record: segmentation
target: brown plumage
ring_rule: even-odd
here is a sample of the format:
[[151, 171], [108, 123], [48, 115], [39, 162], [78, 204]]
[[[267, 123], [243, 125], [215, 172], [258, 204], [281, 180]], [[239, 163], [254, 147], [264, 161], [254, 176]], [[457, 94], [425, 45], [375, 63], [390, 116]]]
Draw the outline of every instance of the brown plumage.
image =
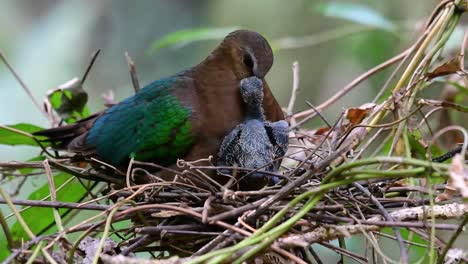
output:
[[[201, 132], [198, 141], [186, 158], [188, 160], [194, 160], [216, 154], [223, 139], [230, 131], [245, 119], [245, 107], [240, 94], [240, 80], [252, 76], [256, 76], [262, 79], [264, 90], [264, 98], [263, 103], [266, 119], [272, 121], [283, 120], [284, 116], [280, 106], [274, 97], [264, 77], [270, 69], [273, 63], [273, 55], [270, 47], [266, 40], [258, 33], [241, 29], [230, 34], [224, 40], [206, 59], [192, 69], [189, 74], [195, 81], [196, 90], [200, 103], [198, 107], [201, 119], [199, 128]], [[247, 66], [250, 60], [256, 60], [257, 68], [255, 72]]]

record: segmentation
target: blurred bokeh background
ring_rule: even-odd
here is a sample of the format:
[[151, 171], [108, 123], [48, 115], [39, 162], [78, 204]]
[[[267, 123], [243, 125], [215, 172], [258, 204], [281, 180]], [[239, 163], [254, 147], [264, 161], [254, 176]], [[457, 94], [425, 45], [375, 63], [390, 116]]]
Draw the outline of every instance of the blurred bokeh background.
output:
[[[297, 60], [300, 64], [300, 99], [297, 104], [297, 110], [304, 108], [306, 99], [315, 105], [321, 103], [361, 73], [404, 49], [414, 40], [423, 22], [437, 3], [437, 0], [413, 0], [377, 1], [373, 0], [347, 1], [323, 1], [315, 0], [291, 1], [271, 0], [253, 1], [195, 1], [108, 1], [59, 1], [55, 0], [27, 1], [3, 0], [0, 5], [0, 48], [37, 98], [42, 101], [47, 91], [53, 89], [74, 77], [81, 77], [94, 51], [103, 49], [85, 84], [85, 88], [90, 97], [90, 111], [94, 112], [104, 108], [101, 93], [113, 89], [118, 100], [133, 94], [124, 53], [128, 52], [135, 62], [141, 86], [163, 76], [170, 75], [196, 64], [208, 55], [220, 40], [216, 39], [172, 46], [155, 51], [151, 48], [158, 39], [176, 31], [205, 28], [217, 31], [218, 38], [233, 28], [245, 28], [257, 31], [270, 40], [275, 49], [275, 63], [267, 78], [276, 96], [283, 105], [287, 105], [292, 81], [291, 64]], [[8, 70], [1, 64], [0, 69], [0, 124], [27, 122], [44, 127], [48, 125], [47, 121], [37, 110]], [[385, 71], [361, 86], [324, 113], [331, 118], [336, 117], [342, 108], [365, 103], [375, 95], [390, 71]], [[372, 9], [370, 13], [352, 11], [340, 16], [355, 16], [348, 19], [327, 14], [322, 8], [329, 3], [345, 4]], [[28, 150], [12, 152], [9, 147], [0, 146], [0, 160], [23, 159]]]
[[[296, 110], [305, 109], [307, 100], [316, 106], [331, 96], [360, 74], [407, 48], [417, 37], [424, 22], [439, 1], [435, 0], [343, 0], [339, 1], [301, 0], [290, 1], [276, 0], [208, 0], [202, 1], [174, 0], [170, 1], [80, 0], [61, 1], [57, 0], [2, 0], [0, 4], [0, 49], [31, 90], [34, 96], [41, 102], [48, 90], [54, 89], [74, 77], [81, 77], [93, 54], [98, 48], [102, 51], [84, 86], [89, 95], [90, 113], [104, 109], [102, 94], [110, 90], [114, 90], [117, 101], [130, 96], [133, 92], [124, 53], [128, 52], [135, 62], [141, 85], [192, 66], [203, 60], [219, 42], [222, 36], [234, 28], [244, 28], [254, 30], [264, 35], [271, 43], [275, 51], [275, 62], [267, 78], [274, 93], [282, 105], [286, 106], [291, 91], [292, 77], [291, 64], [297, 60], [300, 65], [300, 94]], [[40, 114], [24, 91], [5, 66], [0, 64], [0, 124], [30, 123], [44, 127], [48, 126], [47, 120]], [[377, 94], [391, 71], [386, 70], [368, 80], [323, 113], [332, 120], [346, 107], [356, 106], [369, 101]], [[207, 40], [169, 45], [156, 49], [159, 40], [174, 32], [204, 28]], [[0, 149], [0, 161], [24, 160], [38, 155], [37, 148], [21, 147], [10, 147], [2, 145]], [[339, 10], [347, 5], [352, 6], [351, 11]]]

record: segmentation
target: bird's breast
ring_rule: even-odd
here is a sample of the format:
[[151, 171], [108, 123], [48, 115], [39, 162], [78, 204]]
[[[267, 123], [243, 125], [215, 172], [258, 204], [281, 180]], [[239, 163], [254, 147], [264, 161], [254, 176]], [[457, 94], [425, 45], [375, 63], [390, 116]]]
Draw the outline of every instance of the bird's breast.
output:
[[227, 81], [210, 84], [212, 88], [206, 90], [198, 95], [199, 101], [199, 109], [203, 125], [202, 130], [202, 134], [207, 137], [214, 137], [222, 140], [223, 137], [244, 120], [244, 107], [241, 98], [239, 88], [239, 82], [235, 80], [233, 81]]

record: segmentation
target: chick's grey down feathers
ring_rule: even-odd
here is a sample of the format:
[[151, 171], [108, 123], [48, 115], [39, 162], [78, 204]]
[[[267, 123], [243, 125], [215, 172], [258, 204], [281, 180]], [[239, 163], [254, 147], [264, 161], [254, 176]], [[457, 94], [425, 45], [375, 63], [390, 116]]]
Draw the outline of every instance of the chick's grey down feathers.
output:
[[[274, 161], [285, 155], [288, 145], [288, 125], [286, 121], [270, 122], [265, 121], [262, 104], [263, 96], [263, 90], [262, 81], [256, 77], [249, 77], [240, 81], [240, 90], [242, 98], [246, 106], [246, 116], [245, 120], [231, 131], [224, 139], [221, 145], [218, 155], [218, 166], [234, 166], [251, 169], [263, 168], [261, 170], [272, 172], [279, 170], [279, 161]], [[252, 174], [253, 177], [265, 177], [262, 172]]]

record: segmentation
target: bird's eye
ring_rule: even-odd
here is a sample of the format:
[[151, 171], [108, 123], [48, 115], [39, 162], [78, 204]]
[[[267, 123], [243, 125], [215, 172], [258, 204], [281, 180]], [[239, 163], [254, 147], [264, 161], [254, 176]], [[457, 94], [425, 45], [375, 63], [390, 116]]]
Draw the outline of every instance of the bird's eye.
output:
[[246, 53], [245, 53], [243, 58], [243, 62], [249, 69], [253, 69], [254, 65], [254, 62], [250, 54]]

